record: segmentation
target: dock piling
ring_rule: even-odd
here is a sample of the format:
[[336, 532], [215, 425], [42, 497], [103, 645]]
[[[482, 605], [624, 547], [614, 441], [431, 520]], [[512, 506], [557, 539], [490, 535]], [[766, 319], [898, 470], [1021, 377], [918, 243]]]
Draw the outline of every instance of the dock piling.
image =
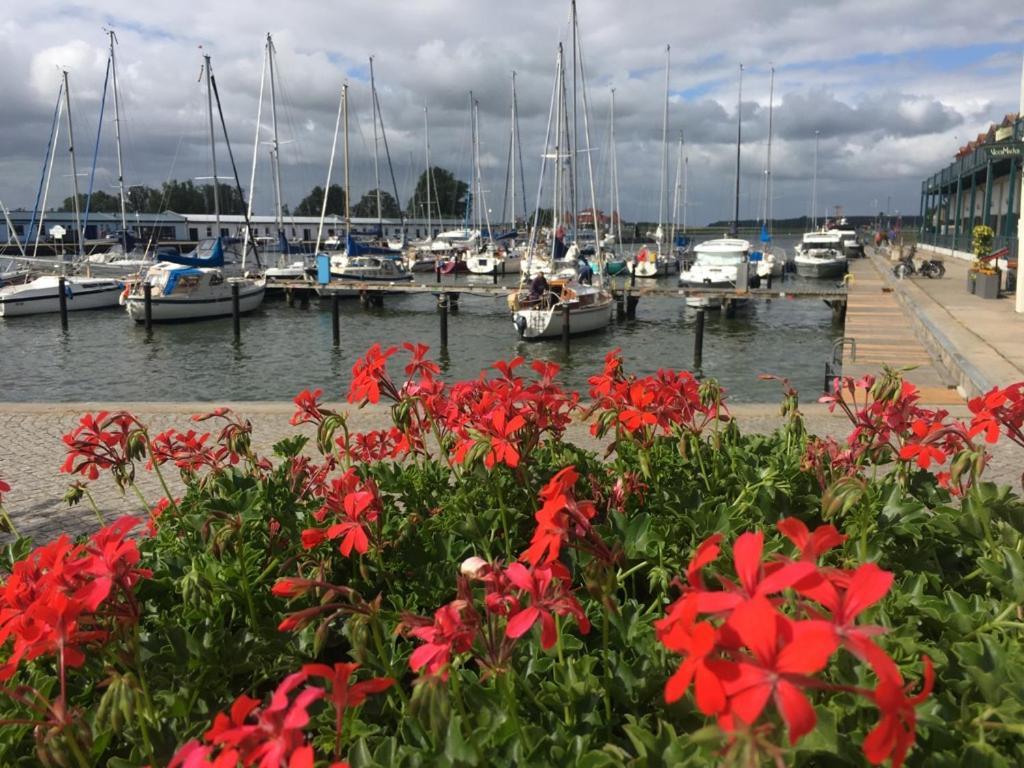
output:
[[703, 342], [705, 319], [705, 310], [701, 307], [697, 312], [694, 345], [694, 368], [699, 371], [702, 367]]
[[236, 342], [240, 341], [241, 336], [240, 313], [240, 301], [239, 284], [235, 282], [231, 284], [232, 306], [232, 313], [234, 338]]
[[144, 326], [147, 333], [151, 333], [152, 329], [152, 285], [147, 280], [143, 285], [144, 315]]
[[67, 331], [68, 327], [68, 316], [66, 287], [65, 276], [60, 276], [58, 280], [59, 308], [61, 327], [63, 331]]
[[566, 303], [562, 309], [562, 342], [565, 353], [568, 354], [570, 350], [570, 306]]
[[336, 348], [340, 347], [340, 296], [335, 292], [331, 297], [331, 312], [332, 338], [333, 346]]
[[616, 319], [620, 322], [625, 319], [625, 297], [623, 292], [620, 291], [616, 293]]
[[495, 262], [492, 274], [492, 281], [494, 285], [498, 285], [498, 279], [499, 275], [497, 262]]
[[440, 312], [440, 345], [442, 349], [447, 349], [448, 343], [448, 317], [449, 303], [448, 294], [442, 293], [438, 301], [438, 305]]
[[627, 319], [635, 319], [636, 315], [636, 308], [639, 301], [640, 297], [630, 293], [626, 295], [626, 315]]

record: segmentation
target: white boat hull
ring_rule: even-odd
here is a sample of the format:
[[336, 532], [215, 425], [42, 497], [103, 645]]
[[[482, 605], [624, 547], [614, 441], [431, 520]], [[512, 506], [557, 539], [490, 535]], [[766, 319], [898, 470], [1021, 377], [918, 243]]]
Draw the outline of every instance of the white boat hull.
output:
[[[549, 309], [536, 308], [520, 309], [513, 312], [513, 323], [522, 338], [528, 340], [551, 338], [558, 338], [562, 336], [564, 319], [563, 305], [558, 304]], [[580, 335], [597, 331], [607, 327], [611, 323], [614, 301], [609, 297], [584, 307], [574, 307], [570, 309], [569, 327], [570, 335]]]
[[823, 259], [802, 257], [798, 255], [795, 260], [796, 271], [798, 275], [806, 277], [823, 278], [838, 277], [844, 275], [847, 270], [847, 262], [845, 258], [833, 259]]
[[634, 263], [633, 267], [637, 278], [656, 278], [680, 272], [677, 260], [662, 259], [657, 261], [647, 260]]
[[[46, 277], [23, 284], [0, 289], [0, 317], [24, 316], [38, 314], [58, 313], [60, 309], [59, 285], [56, 278]], [[99, 278], [89, 278], [67, 277], [66, 282], [66, 306], [68, 311], [77, 311], [107, 308], [117, 306], [123, 287], [121, 281]]]
[[[151, 300], [151, 314], [153, 322], [169, 322], [206, 319], [230, 316], [234, 313], [230, 283], [224, 283], [225, 290], [222, 295], [201, 298], [153, 296]], [[261, 281], [254, 284], [241, 285], [239, 292], [239, 312], [243, 314], [257, 310], [262, 303], [265, 292], [265, 284]], [[135, 322], [145, 321], [145, 302], [143, 297], [133, 293], [124, 302], [129, 315]]]
[[508, 256], [501, 258], [485, 254], [468, 257], [466, 263], [470, 273], [477, 274], [492, 275], [496, 269], [499, 274], [518, 274], [521, 270], [521, 259], [517, 256]]

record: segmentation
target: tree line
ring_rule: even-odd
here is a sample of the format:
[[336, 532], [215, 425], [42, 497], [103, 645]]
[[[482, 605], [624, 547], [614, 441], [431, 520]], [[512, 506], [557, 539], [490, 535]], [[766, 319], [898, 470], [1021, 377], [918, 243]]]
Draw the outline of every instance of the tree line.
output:
[[[168, 180], [159, 189], [143, 185], [132, 186], [126, 190], [125, 208], [128, 213], [157, 213], [167, 211], [197, 214], [214, 214], [214, 186], [210, 183], [196, 184], [191, 180]], [[461, 218], [465, 216], [469, 201], [469, 185], [444, 168], [433, 167], [430, 189], [430, 216], [441, 218]], [[380, 190], [380, 214], [386, 218], [427, 218], [427, 174], [425, 170], [419, 177], [413, 193], [403, 210], [393, 194]], [[285, 215], [319, 216], [324, 202], [324, 187], [317, 185], [289, 212], [285, 205]], [[245, 200], [234, 185], [220, 183], [219, 188], [220, 211], [224, 214], [244, 214], [246, 207]], [[95, 190], [89, 202], [89, 212], [118, 214], [121, 208], [118, 196], [101, 190]], [[377, 190], [369, 190], [351, 207], [352, 217], [371, 218], [377, 217]], [[326, 213], [343, 216], [345, 212], [345, 193], [340, 185], [332, 184], [327, 193]], [[63, 199], [59, 211], [74, 211], [74, 196]], [[79, 194], [79, 210], [85, 211], [87, 195]]]

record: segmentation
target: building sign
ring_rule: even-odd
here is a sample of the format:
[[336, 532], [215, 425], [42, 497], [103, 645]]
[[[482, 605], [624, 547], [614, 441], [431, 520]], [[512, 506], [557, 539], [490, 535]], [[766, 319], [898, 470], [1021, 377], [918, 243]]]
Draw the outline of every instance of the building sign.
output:
[[999, 142], [1012, 137], [1014, 128], [1012, 125], [1007, 125], [996, 129], [995, 134], [995, 141]]
[[987, 147], [989, 158], [994, 159], [1024, 157], [1024, 143], [1018, 142], [1011, 142], [1005, 144]]
[[49, 234], [55, 239], [63, 239], [66, 234], [66, 229], [60, 225], [56, 225], [49, 230]]

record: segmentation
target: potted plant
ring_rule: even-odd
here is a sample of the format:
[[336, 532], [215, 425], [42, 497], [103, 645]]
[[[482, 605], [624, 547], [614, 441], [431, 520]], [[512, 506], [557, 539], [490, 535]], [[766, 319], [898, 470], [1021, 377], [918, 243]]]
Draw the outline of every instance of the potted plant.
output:
[[998, 268], [988, 262], [987, 258], [992, 252], [992, 247], [994, 239], [994, 231], [988, 225], [976, 225], [972, 231], [972, 250], [975, 256], [975, 260], [967, 275], [967, 286], [968, 292], [984, 298], [996, 299], [999, 295], [1000, 279], [1000, 272]]

